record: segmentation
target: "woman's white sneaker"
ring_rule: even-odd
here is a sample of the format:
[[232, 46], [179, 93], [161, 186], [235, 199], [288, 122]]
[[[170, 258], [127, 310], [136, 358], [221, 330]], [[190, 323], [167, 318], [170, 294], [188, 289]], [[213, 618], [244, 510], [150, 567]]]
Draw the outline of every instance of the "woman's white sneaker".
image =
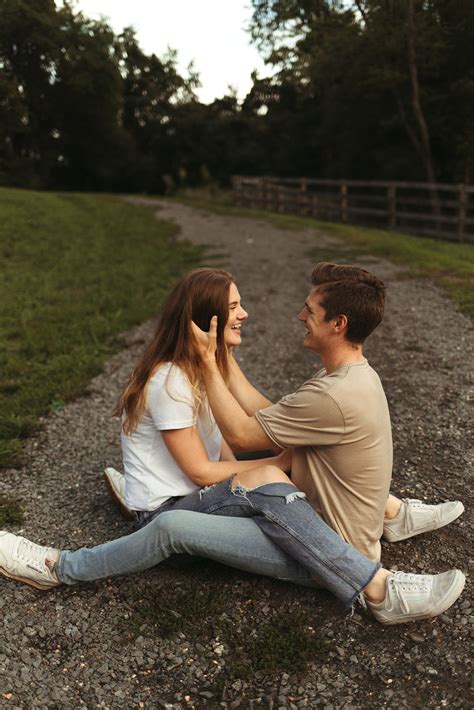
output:
[[445, 611], [458, 599], [465, 585], [465, 575], [459, 570], [454, 569], [437, 575], [425, 575], [397, 572], [393, 573], [387, 577], [385, 599], [379, 603], [370, 602], [366, 599], [367, 605], [376, 619], [381, 623], [386, 625], [406, 623], [437, 616]]
[[60, 550], [35, 544], [23, 537], [15, 535], [6, 531], [0, 531], [0, 574], [13, 580], [21, 582], [42, 590], [47, 590], [59, 585], [60, 582], [54, 569], [55, 564], [59, 558]]
[[112, 467], [107, 467], [104, 472], [104, 478], [111, 494], [126, 519], [131, 520], [135, 520], [135, 513], [128, 508], [125, 498], [125, 479], [124, 475]]
[[432, 505], [426, 504], [419, 500], [413, 499], [403, 499], [400, 510], [394, 519], [384, 520], [383, 531], [383, 538], [390, 542], [394, 542], [406, 539], [419, 534], [440, 528], [452, 522], [464, 512], [464, 507], [461, 501], [454, 501]]

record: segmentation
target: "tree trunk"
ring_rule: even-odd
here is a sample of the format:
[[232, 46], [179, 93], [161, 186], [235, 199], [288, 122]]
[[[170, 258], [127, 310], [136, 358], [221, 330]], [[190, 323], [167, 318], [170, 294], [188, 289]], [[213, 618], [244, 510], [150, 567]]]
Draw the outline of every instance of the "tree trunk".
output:
[[415, 44], [414, 0], [408, 0], [407, 27], [408, 51], [408, 61], [411, 89], [411, 99], [413, 112], [418, 126], [420, 141], [422, 146], [425, 171], [429, 182], [435, 182], [435, 174], [432, 156], [428, 129], [421, 105]]
[[[434, 166], [428, 128], [421, 105], [417, 63], [415, 47], [415, 39], [414, 0], [408, 0], [407, 7], [407, 48], [408, 62], [411, 90], [411, 100], [414, 116], [418, 127], [419, 141], [421, 148], [421, 154], [428, 182], [432, 184], [436, 181]], [[435, 216], [439, 218], [440, 214], [440, 209], [438, 195], [435, 188], [431, 192], [431, 198], [432, 206]], [[440, 224], [438, 219], [438, 229], [440, 229]]]

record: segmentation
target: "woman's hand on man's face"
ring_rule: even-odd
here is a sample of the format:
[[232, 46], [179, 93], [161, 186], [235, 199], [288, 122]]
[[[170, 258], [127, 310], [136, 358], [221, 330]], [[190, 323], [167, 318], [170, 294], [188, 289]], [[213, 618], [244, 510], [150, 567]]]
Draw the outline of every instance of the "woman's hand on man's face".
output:
[[191, 325], [193, 334], [194, 334], [197, 347], [197, 351], [200, 358], [203, 362], [216, 362], [215, 356], [217, 349], [217, 316], [211, 317], [209, 332], [207, 333], [203, 331], [192, 321]]

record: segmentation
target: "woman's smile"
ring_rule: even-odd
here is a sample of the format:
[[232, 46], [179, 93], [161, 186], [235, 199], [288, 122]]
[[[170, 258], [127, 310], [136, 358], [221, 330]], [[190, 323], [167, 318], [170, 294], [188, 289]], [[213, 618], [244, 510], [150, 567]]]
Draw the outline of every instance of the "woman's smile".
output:
[[248, 317], [248, 314], [242, 306], [240, 294], [235, 283], [231, 283], [229, 290], [229, 315], [224, 334], [226, 344], [230, 346], [240, 344], [241, 340], [241, 329], [244, 322]]

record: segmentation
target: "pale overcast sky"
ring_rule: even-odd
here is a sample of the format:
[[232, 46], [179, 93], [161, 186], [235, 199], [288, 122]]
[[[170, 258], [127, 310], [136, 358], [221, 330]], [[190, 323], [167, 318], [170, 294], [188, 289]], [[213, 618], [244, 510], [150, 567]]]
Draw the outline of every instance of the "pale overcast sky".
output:
[[202, 102], [209, 103], [216, 97], [221, 97], [227, 93], [229, 85], [235, 87], [239, 98], [244, 98], [251, 86], [250, 73], [256, 68], [261, 76], [270, 73], [265, 67], [255, 48], [249, 45], [249, 34], [243, 30], [251, 16], [250, 3], [246, 0], [77, 0], [74, 5], [87, 16], [96, 19], [105, 15], [115, 32], [119, 32], [126, 26], [134, 26], [140, 46], [148, 54], [164, 55], [168, 46], [178, 51], [178, 69], [184, 73], [190, 61], [194, 59], [194, 65], [200, 76], [202, 87], [196, 92]]

